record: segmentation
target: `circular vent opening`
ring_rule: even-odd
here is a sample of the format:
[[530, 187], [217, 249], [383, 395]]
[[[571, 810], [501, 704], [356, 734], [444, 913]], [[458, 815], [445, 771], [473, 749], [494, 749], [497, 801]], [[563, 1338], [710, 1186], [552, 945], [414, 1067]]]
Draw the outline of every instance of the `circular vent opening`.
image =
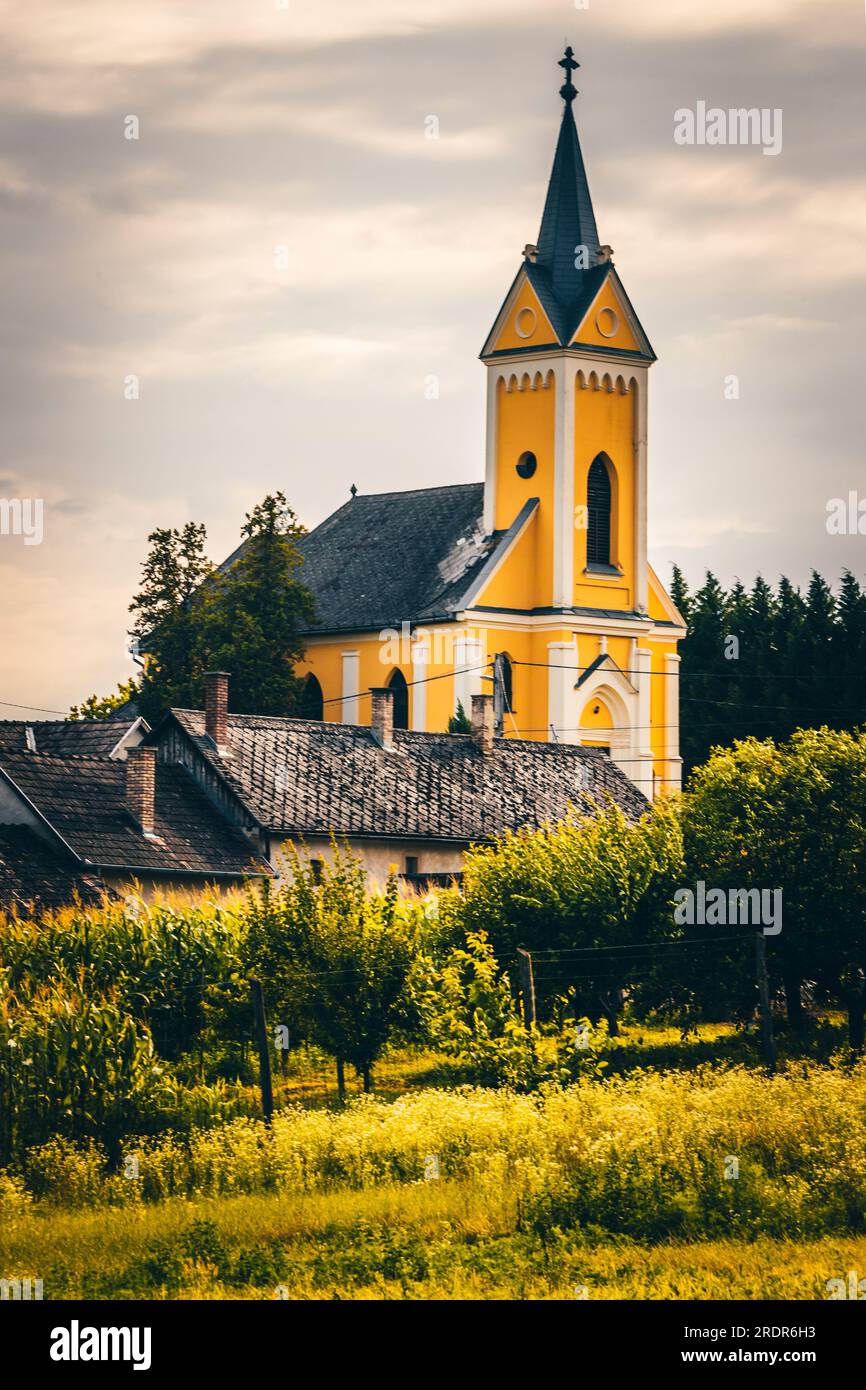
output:
[[516, 467], [516, 471], [521, 478], [528, 479], [534, 475], [537, 467], [537, 460], [535, 454], [529, 451], [520, 454]]

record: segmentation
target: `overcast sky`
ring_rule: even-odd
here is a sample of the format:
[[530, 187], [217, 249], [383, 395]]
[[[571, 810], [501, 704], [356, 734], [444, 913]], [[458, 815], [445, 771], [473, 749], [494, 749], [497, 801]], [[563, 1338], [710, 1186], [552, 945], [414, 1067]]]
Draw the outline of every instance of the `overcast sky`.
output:
[[[650, 374], [650, 558], [666, 579], [675, 560], [696, 583], [707, 566], [723, 577], [807, 580], [813, 566], [835, 581], [846, 564], [866, 581], [866, 538], [827, 535], [827, 500], [865, 489], [864, 444], [866, 34], [863, 0], [590, 0], [584, 9], [570, 0], [287, 0], [147, 0], [10, 0], [0, 3], [1, 439], [0, 498], [44, 498], [44, 543], [0, 535], [0, 700], [61, 710], [93, 691], [106, 693], [135, 669], [125, 653], [127, 610], [152, 528], [204, 520], [215, 561], [234, 548], [243, 516], [267, 491], [282, 488], [305, 524], [313, 527], [349, 494], [481, 479], [483, 468], [483, 370], [476, 356], [540, 218], [560, 114], [558, 58], [567, 37], [579, 58], [577, 115], [599, 229], [660, 359]], [[776, 158], [754, 147], [679, 146], [673, 140], [675, 110], [696, 105], [782, 109], [784, 146]], [[140, 399], [123, 398], [128, 376], [140, 378]], [[739, 377], [740, 399], [725, 399], [727, 376]], [[140, 139], [125, 139], [126, 117], [138, 117]], [[440, 379], [439, 400], [424, 396], [429, 375]], [[428, 116], [438, 117], [440, 139], [426, 138]], [[279, 246], [288, 247], [287, 269], [274, 265]]]

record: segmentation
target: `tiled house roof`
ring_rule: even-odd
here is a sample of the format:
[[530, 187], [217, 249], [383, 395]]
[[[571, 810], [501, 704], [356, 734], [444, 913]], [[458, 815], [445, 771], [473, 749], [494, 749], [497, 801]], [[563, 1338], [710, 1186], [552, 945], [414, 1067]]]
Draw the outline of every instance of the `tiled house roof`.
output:
[[26, 826], [0, 826], [0, 909], [52, 909], [68, 903], [77, 898], [83, 903], [99, 903], [106, 891], [96, 875], [80, 869], [72, 857], [59, 848], [55, 849]]
[[31, 729], [37, 753], [61, 756], [77, 755], [108, 758], [135, 722], [135, 716], [126, 719], [82, 720], [78, 721], [56, 720], [0, 720], [0, 754], [8, 752], [14, 753], [27, 751], [27, 729]]
[[[425, 839], [458, 842], [483, 841], [508, 829], [562, 819], [571, 807], [583, 809], [611, 797], [630, 815], [640, 815], [647, 807], [646, 799], [602, 751], [578, 746], [496, 738], [491, 752], [483, 755], [471, 736], [394, 731], [392, 748], [383, 749], [370, 728], [333, 723], [229, 714], [228, 723], [231, 758], [222, 757], [205, 733], [205, 715], [199, 711], [173, 710], [168, 718], [187, 738], [171, 740], [170, 755], [191, 759], [194, 753], [229, 784], [248, 814], [273, 834], [335, 834], [339, 836]], [[155, 734], [163, 743], [169, 731], [165, 724]]]
[[82, 864], [101, 870], [118, 869], [131, 872], [196, 874], [201, 877], [268, 873], [246, 837], [213, 806], [183, 768], [160, 766], [156, 780], [154, 839], [144, 835], [126, 808], [125, 765], [107, 758], [57, 757], [25, 753], [0, 756], [0, 780], [22, 796]]

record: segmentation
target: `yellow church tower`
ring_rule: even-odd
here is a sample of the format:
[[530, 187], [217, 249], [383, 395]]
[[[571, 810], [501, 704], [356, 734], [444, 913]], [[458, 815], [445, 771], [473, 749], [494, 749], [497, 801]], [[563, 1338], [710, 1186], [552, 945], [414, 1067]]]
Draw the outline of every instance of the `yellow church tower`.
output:
[[370, 723], [370, 689], [388, 684], [395, 692], [397, 722], [420, 731], [441, 732], [475, 692], [494, 690], [502, 737], [585, 744], [603, 748], [648, 798], [680, 786], [677, 646], [686, 626], [647, 560], [647, 385], [655, 355], [614, 267], [611, 248], [600, 241], [573, 113], [577, 63], [569, 47], [563, 56], [562, 119], [537, 243], [525, 247], [521, 264], [480, 354], [486, 373], [486, 463], [484, 483], [353, 497], [302, 542], [305, 581], [317, 596], [318, 624], [307, 636], [308, 710], [311, 717]]

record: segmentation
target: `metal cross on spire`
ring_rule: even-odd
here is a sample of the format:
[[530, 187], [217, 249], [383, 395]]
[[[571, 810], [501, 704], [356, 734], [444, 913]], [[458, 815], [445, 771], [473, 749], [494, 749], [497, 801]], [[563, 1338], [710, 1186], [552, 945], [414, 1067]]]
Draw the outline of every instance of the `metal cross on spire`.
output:
[[566, 103], [570, 104], [577, 95], [577, 90], [572, 81], [571, 73], [578, 69], [580, 65], [574, 58], [572, 46], [568, 45], [565, 49], [564, 57], [557, 64], [566, 71], [566, 81], [560, 89], [560, 95]]

